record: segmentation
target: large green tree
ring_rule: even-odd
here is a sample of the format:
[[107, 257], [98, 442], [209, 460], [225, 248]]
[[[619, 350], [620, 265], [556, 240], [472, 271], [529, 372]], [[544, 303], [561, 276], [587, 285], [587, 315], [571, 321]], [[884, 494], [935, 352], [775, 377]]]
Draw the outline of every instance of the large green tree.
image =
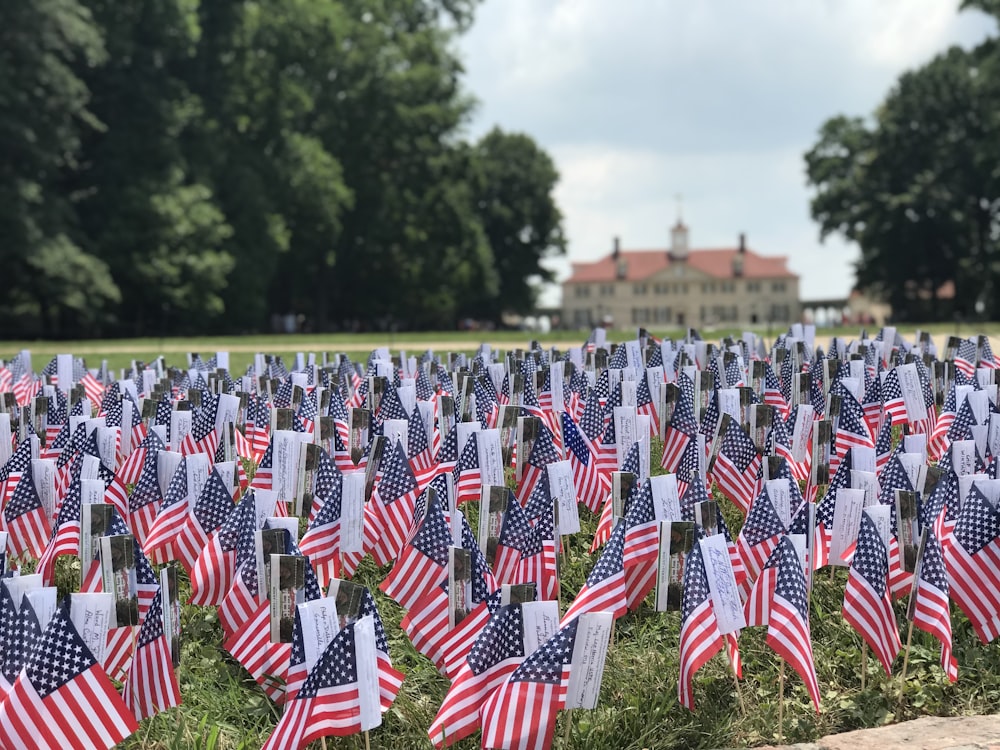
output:
[[90, 93], [81, 76], [107, 58], [101, 33], [87, 9], [75, 0], [34, 0], [30, 2], [0, 3], [0, 239], [0, 265], [3, 269], [5, 291], [0, 300], [0, 311], [8, 334], [24, 334], [35, 320], [44, 334], [53, 335], [79, 331], [98, 332], [108, 307], [119, 299], [119, 292], [103, 260], [82, 248], [75, 218], [74, 197], [62, 180], [66, 172], [79, 168], [81, 138], [103, 127], [90, 108]]
[[496, 127], [476, 144], [475, 157], [479, 173], [475, 182], [476, 208], [494, 256], [499, 283], [498, 296], [484, 300], [483, 313], [498, 321], [504, 312], [527, 314], [535, 308], [537, 283], [554, 281], [554, 272], [542, 264], [545, 259], [565, 253], [566, 243], [562, 228], [562, 215], [552, 195], [559, 177], [552, 159], [527, 134], [505, 133]]
[[824, 123], [817, 143], [805, 156], [808, 180], [816, 191], [810, 207], [824, 237], [836, 232], [861, 247], [861, 257], [857, 267], [858, 285], [886, 296], [898, 317], [914, 319], [943, 314], [941, 291], [952, 285], [956, 293], [947, 302], [959, 314], [1000, 314], [996, 292], [1000, 276], [1000, 186], [998, 168], [1000, 153], [995, 135], [1000, 121], [1000, 85], [996, 44], [992, 40], [971, 52], [954, 46], [919, 69], [903, 74], [870, 121], [839, 116]]

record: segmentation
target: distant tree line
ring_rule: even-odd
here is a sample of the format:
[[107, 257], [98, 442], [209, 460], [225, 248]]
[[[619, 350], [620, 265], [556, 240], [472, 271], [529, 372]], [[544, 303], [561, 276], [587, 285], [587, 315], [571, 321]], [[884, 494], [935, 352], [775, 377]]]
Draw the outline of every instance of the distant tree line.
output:
[[[838, 233], [862, 249], [857, 271], [858, 286], [881, 296], [892, 304], [894, 317], [908, 321], [955, 316], [1000, 319], [1000, 41], [994, 36], [972, 50], [952, 47], [922, 67], [903, 74], [871, 118], [836, 116], [822, 126], [817, 144], [805, 156], [808, 180], [816, 190], [811, 209], [823, 237]], [[976, 9], [1000, 19], [1000, 0], [966, 0], [962, 7]]]
[[494, 130], [475, 143], [462, 138], [474, 101], [463, 88], [453, 40], [470, 25], [477, 0], [16, 0], [0, 6], [0, 334], [60, 337], [266, 330], [274, 314], [298, 315], [314, 331], [348, 327], [451, 328], [462, 318], [498, 321], [504, 312], [530, 312], [538, 280], [551, 278], [539, 261], [565, 250], [561, 216], [552, 196], [558, 176], [551, 158], [528, 136]]

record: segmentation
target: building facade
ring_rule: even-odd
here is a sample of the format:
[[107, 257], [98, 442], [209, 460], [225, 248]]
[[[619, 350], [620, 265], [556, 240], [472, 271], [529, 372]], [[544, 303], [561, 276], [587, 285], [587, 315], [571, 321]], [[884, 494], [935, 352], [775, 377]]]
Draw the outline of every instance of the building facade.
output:
[[671, 231], [670, 249], [650, 250], [622, 250], [616, 237], [611, 254], [591, 263], [574, 263], [572, 274], [562, 285], [563, 326], [584, 329], [600, 324], [622, 328], [638, 326], [651, 327], [723, 326], [732, 327], [759, 324], [785, 325], [800, 320], [799, 277], [787, 269], [787, 257], [760, 255], [748, 248], [742, 234], [737, 247], [717, 249], [689, 249], [688, 228], [679, 221]]

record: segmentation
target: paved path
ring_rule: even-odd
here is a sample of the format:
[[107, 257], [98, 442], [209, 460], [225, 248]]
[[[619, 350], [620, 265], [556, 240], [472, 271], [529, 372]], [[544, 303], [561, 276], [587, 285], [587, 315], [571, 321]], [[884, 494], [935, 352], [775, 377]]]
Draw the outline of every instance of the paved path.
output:
[[1000, 750], [1000, 715], [985, 716], [951, 717], [925, 717], [889, 726], [830, 735], [815, 742], [784, 746], [784, 750], [859, 750], [863, 748], [877, 748], [881, 750]]

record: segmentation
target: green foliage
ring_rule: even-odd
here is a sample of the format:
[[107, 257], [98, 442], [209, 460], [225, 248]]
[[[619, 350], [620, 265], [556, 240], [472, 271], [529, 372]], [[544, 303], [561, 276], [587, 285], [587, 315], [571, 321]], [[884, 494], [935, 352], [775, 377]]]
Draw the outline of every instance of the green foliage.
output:
[[242, 332], [267, 328], [272, 314], [299, 315], [309, 328], [453, 328], [460, 317], [530, 310], [533, 300], [528, 280], [547, 277], [536, 261], [565, 244], [552, 194], [557, 176], [550, 160], [527, 136], [492, 133], [474, 147], [460, 140], [474, 101], [461, 89], [462, 68], [451, 43], [471, 22], [477, 0], [405, 0], [389, 4], [368, 0], [44, 0], [0, 7], [0, 185], [0, 254], [15, 291], [0, 304], [0, 326], [22, 323], [44, 337], [106, 334], [147, 336], [210, 330]]
[[[967, 316], [977, 313], [977, 302], [988, 319], [998, 313], [995, 290], [1000, 275], [999, 250], [1000, 203], [996, 198], [1000, 186], [994, 166], [999, 155], [993, 127], [1000, 114], [1000, 50], [994, 37], [970, 52], [954, 46], [922, 67], [902, 75], [870, 121], [840, 116], [828, 120], [821, 128], [818, 142], [805, 156], [808, 180], [816, 191], [811, 208], [822, 238], [836, 233], [859, 245], [861, 252], [857, 278], [859, 286], [884, 294], [901, 320], [940, 317], [945, 310], [939, 297], [942, 286], [949, 282], [955, 285], [954, 310]], [[973, 7], [993, 7], [991, 3], [967, 3]]]

